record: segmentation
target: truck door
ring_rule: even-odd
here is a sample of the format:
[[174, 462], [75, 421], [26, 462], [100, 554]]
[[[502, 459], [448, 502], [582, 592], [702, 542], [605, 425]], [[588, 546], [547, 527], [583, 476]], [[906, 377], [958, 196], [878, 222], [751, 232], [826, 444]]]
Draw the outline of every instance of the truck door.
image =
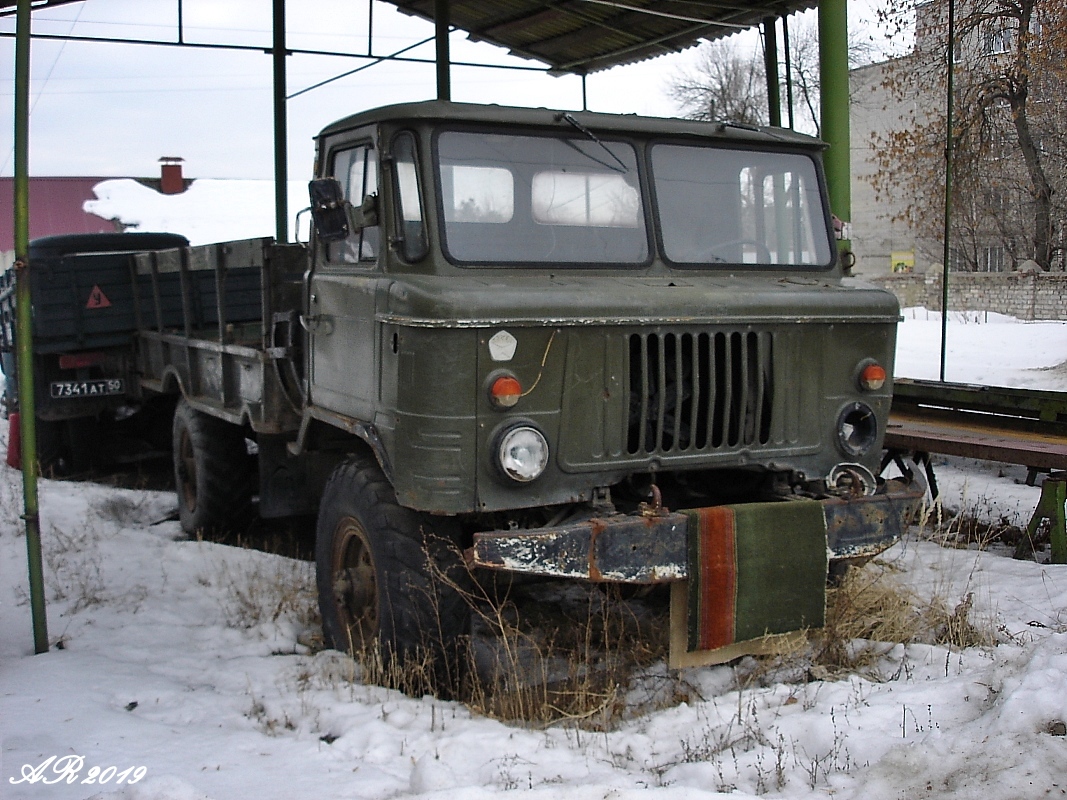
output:
[[[377, 369], [376, 361], [375, 290], [381, 275], [379, 261], [381, 240], [379, 228], [375, 226], [351, 233], [346, 239], [317, 245], [309, 282], [308, 313], [305, 320], [309, 342], [309, 384], [310, 402], [317, 406], [364, 420], [372, 418], [376, 394], [374, 377]], [[340, 182], [347, 200], [358, 208], [366, 197], [378, 193], [378, 158], [370, 131], [365, 138], [349, 139], [330, 148], [327, 154], [328, 175]]]

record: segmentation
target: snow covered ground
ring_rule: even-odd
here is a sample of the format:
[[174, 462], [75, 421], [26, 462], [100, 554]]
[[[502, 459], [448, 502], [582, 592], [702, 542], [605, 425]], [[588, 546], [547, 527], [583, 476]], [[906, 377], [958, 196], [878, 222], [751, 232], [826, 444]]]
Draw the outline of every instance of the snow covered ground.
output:
[[[458, 703], [413, 698], [353, 680], [353, 664], [336, 652], [310, 652], [299, 642], [314, 603], [311, 565], [260, 552], [183, 539], [176, 522], [165, 520], [175, 503], [168, 493], [121, 490], [90, 484], [42, 482], [42, 511], [51, 652], [33, 656], [18, 473], [0, 465], [0, 799], [62, 800], [108, 797], [138, 800], [389, 798], [476, 800], [500, 794], [530, 800], [699, 800], [718, 796], [796, 798], [1036, 798], [1067, 797], [1067, 567], [1012, 560], [1001, 550], [953, 549], [914, 536], [884, 554], [880, 568], [921, 603], [937, 598], [950, 609], [971, 597], [971, 620], [998, 643], [961, 649], [922, 644], [882, 646], [872, 669], [831, 681], [792, 671], [749, 682], [754, 662], [688, 671], [677, 679], [686, 701], [622, 720], [613, 730], [596, 732], [569, 725], [530, 729], [479, 717]], [[950, 380], [1063, 389], [1067, 324], [1021, 324], [993, 317], [950, 324]], [[939, 481], [952, 504], [1024, 524], [1035, 506], [1039, 490], [1022, 485], [1020, 470], [958, 462], [938, 468]], [[936, 378], [940, 325], [932, 313], [908, 310], [900, 334], [898, 374]], [[643, 683], [666, 682], [665, 667], [650, 667]]]

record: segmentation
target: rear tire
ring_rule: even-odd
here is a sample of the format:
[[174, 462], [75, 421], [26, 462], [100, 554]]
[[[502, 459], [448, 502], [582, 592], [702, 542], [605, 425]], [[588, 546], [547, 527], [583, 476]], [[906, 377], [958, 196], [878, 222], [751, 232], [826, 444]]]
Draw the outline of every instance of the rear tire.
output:
[[199, 532], [217, 533], [247, 526], [252, 516], [252, 500], [256, 479], [254, 459], [248, 454], [242, 428], [194, 410], [184, 399], [179, 402], [174, 415], [172, 433], [174, 471], [181, 527], [189, 535]]
[[36, 436], [38, 468], [42, 476], [52, 478], [68, 476], [72, 471], [71, 456], [66, 420], [43, 420], [39, 418], [36, 421]]
[[319, 600], [327, 645], [354, 655], [364, 654], [363, 664], [371, 666], [369, 677], [415, 696], [428, 692], [447, 697], [453, 695], [461, 683], [470, 618], [469, 594], [470, 576], [462, 562], [457, 533], [448, 522], [398, 505], [394, 490], [373, 457], [351, 457], [335, 469], [322, 496], [316, 535], [316, 559]]

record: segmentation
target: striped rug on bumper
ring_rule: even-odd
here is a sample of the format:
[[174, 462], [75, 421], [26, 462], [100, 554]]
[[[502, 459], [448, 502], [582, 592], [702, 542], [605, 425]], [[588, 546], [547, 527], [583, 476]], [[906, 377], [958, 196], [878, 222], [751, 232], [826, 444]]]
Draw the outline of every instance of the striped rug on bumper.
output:
[[826, 524], [820, 502], [800, 500], [711, 507], [684, 511], [689, 518], [689, 547], [688, 650], [693, 651], [711, 650], [769, 635], [822, 627], [825, 620], [825, 594], [828, 564]]

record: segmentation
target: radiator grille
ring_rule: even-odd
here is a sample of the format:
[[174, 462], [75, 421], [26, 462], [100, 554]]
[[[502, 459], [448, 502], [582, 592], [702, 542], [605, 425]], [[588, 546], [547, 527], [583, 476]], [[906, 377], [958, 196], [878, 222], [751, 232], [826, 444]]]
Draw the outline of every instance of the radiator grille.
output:
[[767, 444], [771, 437], [773, 397], [772, 337], [769, 332], [734, 331], [730, 332], [682, 332], [636, 333], [629, 336], [629, 406], [627, 418], [626, 448], [629, 455], [664, 454], [724, 450]]

